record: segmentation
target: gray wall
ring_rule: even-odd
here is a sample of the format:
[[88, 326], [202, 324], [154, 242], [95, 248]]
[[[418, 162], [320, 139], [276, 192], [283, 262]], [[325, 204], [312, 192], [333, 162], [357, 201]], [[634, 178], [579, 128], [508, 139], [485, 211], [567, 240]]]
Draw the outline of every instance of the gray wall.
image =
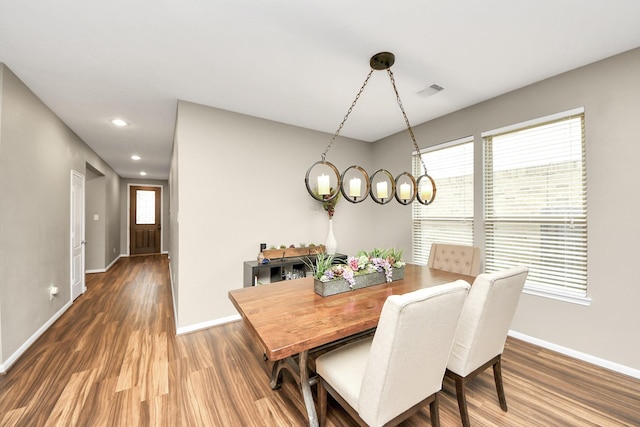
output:
[[[328, 230], [328, 218], [320, 204], [308, 195], [304, 183], [307, 168], [319, 160], [332, 135], [186, 102], [179, 102], [171, 175], [172, 193], [172, 229], [175, 234], [178, 228], [177, 241], [172, 242], [171, 265], [174, 276], [174, 294], [177, 302], [178, 328], [184, 328], [237, 314], [227, 296], [228, 291], [242, 286], [243, 261], [256, 259], [260, 243], [275, 244], [324, 243]], [[350, 253], [373, 248], [379, 241], [373, 227], [371, 212], [378, 208], [370, 201], [355, 205], [343, 201], [338, 204], [333, 222], [339, 252]], [[367, 170], [372, 169], [370, 144], [355, 140], [342, 139], [335, 142], [327, 157], [341, 172], [356, 161]]]
[[[70, 179], [72, 169], [86, 175], [86, 163], [90, 164], [106, 178], [106, 193], [112, 195], [119, 182], [119, 176], [91, 150], [57, 117], [4, 65], [0, 65], [1, 74], [0, 137], [0, 260], [0, 366], [5, 367], [8, 360], [70, 302]], [[120, 218], [107, 209], [108, 243], [120, 246], [119, 238]], [[49, 301], [49, 287], [53, 285], [59, 286], [59, 296]], [[115, 203], [119, 212], [119, 201], [110, 197], [106, 203]]]
[[86, 242], [85, 249], [85, 270], [90, 271], [102, 271], [105, 269], [106, 243], [106, 207], [105, 186], [106, 180], [105, 176], [97, 173], [91, 167], [87, 167], [85, 179], [85, 238]]
[[[635, 266], [640, 229], [637, 213], [640, 209], [640, 198], [635, 186], [640, 180], [639, 108], [640, 92], [640, 48], [600, 62], [569, 72], [415, 127], [415, 133], [421, 148], [471, 135], [475, 137], [476, 168], [475, 181], [481, 183], [482, 155], [481, 132], [579, 107], [585, 107], [587, 156], [588, 210], [588, 294], [592, 301], [589, 307], [523, 294], [511, 330], [545, 342], [638, 370], [640, 366], [640, 312], [637, 308], [640, 294]], [[410, 152], [398, 152], [397, 147], [406, 143], [407, 134], [398, 134], [377, 142], [374, 147], [374, 159], [397, 159], [399, 164], [410, 166]], [[399, 246], [411, 247], [411, 211], [387, 211], [377, 220], [406, 224], [406, 231], [398, 234], [383, 231], [389, 240], [397, 237]], [[476, 218], [475, 231], [476, 244], [483, 247], [482, 199], [481, 186], [476, 186], [475, 199]]]
[[[85, 270], [89, 272], [104, 272], [120, 257], [120, 247], [121, 243], [120, 226], [126, 227], [127, 222], [121, 222], [121, 208], [120, 191], [121, 181], [117, 175], [109, 176], [104, 176], [91, 165], [87, 164], [86, 169], [87, 174], [85, 191], [86, 195], [86, 261]], [[99, 219], [94, 219], [97, 214]]]
[[[170, 236], [169, 243], [170, 275], [174, 308], [174, 313], [176, 325], [180, 325], [180, 313], [178, 309], [179, 305], [179, 293], [180, 289], [179, 280], [179, 265], [180, 261], [179, 240], [179, 224], [178, 220], [179, 206], [179, 182], [178, 177], [179, 173], [178, 150], [179, 143], [177, 137], [175, 137], [172, 152], [169, 177], [168, 183], [169, 187], [169, 204], [170, 208], [169, 221], [169, 228]], [[176, 123], [176, 130], [179, 126], [179, 116]]]
[[[2, 335], [3, 323], [2, 308], [3, 306], [2, 301], [4, 298], [3, 284], [5, 279], [0, 271], [0, 363], [3, 363], [6, 357], [3, 357], [3, 333]], [[4, 92], [1, 85], [0, 88], [0, 156], [2, 156], [3, 149], [2, 138], [2, 114], [4, 101]], [[5, 69], [4, 65], [0, 63], [0, 85], [4, 84], [4, 79]], [[0, 211], [4, 210], [4, 202], [2, 189], [0, 180]], [[2, 220], [0, 220], [0, 245], [4, 227], [2, 224]], [[0, 251], [3, 249], [0, 246]], [[1, 258], [0, 259], [0, 263], [2, 263]]]
[[121, 205], [120, 196], [121, 178], [114, 173], [107, 174], [104, 191], [106, 200], [105, 207], [106, 214], [105, 261], [105, 268], [107, 268], [117, 260], [120, 254], [118, 253], [121, 246], [121, 228], [127, 225], [121, 221]]

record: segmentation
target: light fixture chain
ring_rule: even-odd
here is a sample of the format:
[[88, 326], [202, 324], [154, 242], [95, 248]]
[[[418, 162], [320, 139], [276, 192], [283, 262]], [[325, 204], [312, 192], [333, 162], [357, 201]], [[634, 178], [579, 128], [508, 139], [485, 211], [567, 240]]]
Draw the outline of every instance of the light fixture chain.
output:
[[427, 169], [425, 164], [420, 154], [420, 150], [416, 141], [415, 136], [409, 121], [404, 109], [399, 93], [396, 86], [394, 76], [390, 68], [386, 68], [391, 81], [395, 94], [396, 94], [397, 102], [403, 115], [409, 133], [415, 148], [417, 154], [422, 164], [424, 170], [424, 174], [427, 174]]
[[338, 137], [340, 132], [360, 97], [364, 90], [374, 70], [373, 67], [364, 81], [362, 86], [356, 96], [339, 126], [322, 155], [322, 161], [325, 161], [326, 154], [327, 154], [336, 138]]

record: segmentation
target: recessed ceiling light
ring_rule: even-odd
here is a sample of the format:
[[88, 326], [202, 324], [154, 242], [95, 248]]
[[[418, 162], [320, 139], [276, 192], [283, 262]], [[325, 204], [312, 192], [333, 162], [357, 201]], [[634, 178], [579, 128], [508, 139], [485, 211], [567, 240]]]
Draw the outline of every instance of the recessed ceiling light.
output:
[[141, 176], [145, 176], [148, 174], [144, 171], [141, 171], [140, 174]]
[[131, 159], [137, 161], [141, 159], [142, 158], [138, 155], [133, 155], [132, 154]]
[[114, 119], [113, 118], [110, 122], [116, 126], [120, 127], [127, 126], [128, 124], [127, 122], [122, 119], [118, 118]]

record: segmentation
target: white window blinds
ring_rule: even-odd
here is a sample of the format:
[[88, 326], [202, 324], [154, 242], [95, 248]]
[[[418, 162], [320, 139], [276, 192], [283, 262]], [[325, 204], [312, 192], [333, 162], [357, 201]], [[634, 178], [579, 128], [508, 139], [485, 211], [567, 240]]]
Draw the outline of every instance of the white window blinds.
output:
[[587, 275], [586, 160], [584, 134], [584, 115], [581, 109], [558, 116], [550, 117], [516, 127], [483, 134], [485, 150], [485, 271], [490, 272], [521, 264], [530, 268], [525, 291], [530, 293], [586, 303]]
[[416, 177], [425, 174], [418, 156], [421, 155], [428, 170], [429, 175], [434, 178], [437, 190], [435, 201], [431, 205], [425, 206], [419, 203], [413, 203], [413, 229], [412, 233], [413, 263], [427, 265], [431, 244], [435, 242], [470, 245], [473, 243], [473, 137], [468, 137], [463, 139], [440, 145], [414, 153], [413, 164], [413, 172]]

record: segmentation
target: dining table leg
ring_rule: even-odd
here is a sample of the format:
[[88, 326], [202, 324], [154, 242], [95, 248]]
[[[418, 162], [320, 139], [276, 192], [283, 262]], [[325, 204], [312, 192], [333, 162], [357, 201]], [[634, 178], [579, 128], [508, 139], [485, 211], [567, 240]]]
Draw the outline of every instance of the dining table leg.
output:
[[284, 369], [290, 371], [298, 383], [305, 405], [308, 417], [310, 427], [318, 427], [319, 425], [315, 404], [311, 390], [311, 386], [317, 382], [316, 377], [310, 378], [308, 364], [308, 350], [303, 350], [298, 356], [297, 363], [293, 357], [289, 357], [275, 362], [272, 371], [270, 385], [273, 390], [280, 388], [281, 372]]
[[319, 425], [313, 397], [311, 389], [311, 382], [309, 377], [308, 358], [308, 351], [306, 350], [301, 352], [299, 357], [300, 375], [300, 386], [307, 411], [310, 427], [318, 427]]

